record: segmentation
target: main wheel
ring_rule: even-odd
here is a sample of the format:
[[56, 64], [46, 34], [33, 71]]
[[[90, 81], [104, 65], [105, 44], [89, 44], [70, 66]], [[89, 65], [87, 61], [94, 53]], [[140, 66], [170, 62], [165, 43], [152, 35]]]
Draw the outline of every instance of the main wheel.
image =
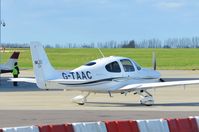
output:
[[140, 103], [146, 106], [152, 106], [154, 103], [154, 101], [152, 96], [147, 96], [143, 97], [140, 101]]

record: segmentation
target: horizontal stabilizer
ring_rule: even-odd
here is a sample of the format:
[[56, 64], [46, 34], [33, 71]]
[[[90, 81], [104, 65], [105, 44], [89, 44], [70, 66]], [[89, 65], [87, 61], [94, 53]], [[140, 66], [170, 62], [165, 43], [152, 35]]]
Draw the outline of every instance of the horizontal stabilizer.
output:
[[32, 83], [36, 83], [36, 79], [34, 78], [11, 78], [7, 81], [16, 82], [25, 82]]

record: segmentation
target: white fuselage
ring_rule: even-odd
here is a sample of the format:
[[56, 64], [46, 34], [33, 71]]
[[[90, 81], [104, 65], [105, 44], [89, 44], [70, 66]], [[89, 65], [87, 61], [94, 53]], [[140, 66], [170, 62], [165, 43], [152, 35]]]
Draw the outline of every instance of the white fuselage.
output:
[[57, 71], [54, 75], [54, 76], [50, 81], [46, 81], [42, 88], [47, 89], [57, 89], [78, 90], [84, 91], [99, 92], [120, 92], [116, 90], [118, 89], [129, 84], [134, 84], [145, 83], [158, 82], [160, 77], [160, 73], [156, 71], [151, 69], [142, 68], [134, 61], [128, 58], [123, 57], [109, 56], [111, 57], [102, 58], [95, 60], [92, 61], [73, 70], [64, 72], [59, 72]]

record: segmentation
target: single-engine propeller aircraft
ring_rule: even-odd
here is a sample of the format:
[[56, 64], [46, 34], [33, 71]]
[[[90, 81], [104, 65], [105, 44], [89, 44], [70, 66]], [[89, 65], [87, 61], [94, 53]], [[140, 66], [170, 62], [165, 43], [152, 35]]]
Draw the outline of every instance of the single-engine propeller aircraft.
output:
[[8, 73], [12, 72], [13, 68], [14, 68], [14, 64], [18, 61], [18, 59], [20, 52], [13, 52], [13, 53], [6, 63], [2, 64], [0, 64], [0, 74], [4, 73]]
[[156, 61], [154, 56], [153, 59], [153, 69], [147, 69], [140, 66], [133, 60], [129, 58], [115, 56], [105, 57], [88, 62], [88, 63], [70, 71], [65, 71], [63, 72], [55, 70], [50, 63], [44, 49], [41, 44], [37, 43], [30, 44], [30, 46], [35, 77], [35, 79], [18, 78], [18, 81], [25, 81], [29, 82], [36, 83], [39, 88], [44, 89], [59, 89], [74, 90], [85, 91], [89, 93], [86, 95], [80, 95], [73, 98], [73, 102], [83, 105], [87, 101], [86, 99], [91, 92], [98, 93], [107, 93], [111, 96], [112, 93], [117, 93], [126, 94], [130, 92], [140, 95], [141, 99], [140, 98], [140, 103], [148, 106], [154, 104], [154, 100], [152, 96], [148, 91], [149, 89], [160, 88], [167, 86], [172, 86], [194, 84], [199, 84], [199, 80], [176, 81], [172, 82], [164, 82], [164, 80], [160, 78], [160, 73], [156, 69]]

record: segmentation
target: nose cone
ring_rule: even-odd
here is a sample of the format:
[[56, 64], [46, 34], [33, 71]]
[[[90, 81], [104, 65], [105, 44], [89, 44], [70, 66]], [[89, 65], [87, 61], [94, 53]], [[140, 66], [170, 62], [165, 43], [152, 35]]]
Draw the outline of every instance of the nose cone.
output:
[[156, 79], [160, 78], [161, 75], [160, 74], [158, 71], [153, 71], [153, 74], [154, 78], [158, 78]]
[[142, 73], [141, 71], [142, 78], [155, 79], [161, 78], [160, 77], [160, 73], [157, 71], [150, 69], [142, 69]]

